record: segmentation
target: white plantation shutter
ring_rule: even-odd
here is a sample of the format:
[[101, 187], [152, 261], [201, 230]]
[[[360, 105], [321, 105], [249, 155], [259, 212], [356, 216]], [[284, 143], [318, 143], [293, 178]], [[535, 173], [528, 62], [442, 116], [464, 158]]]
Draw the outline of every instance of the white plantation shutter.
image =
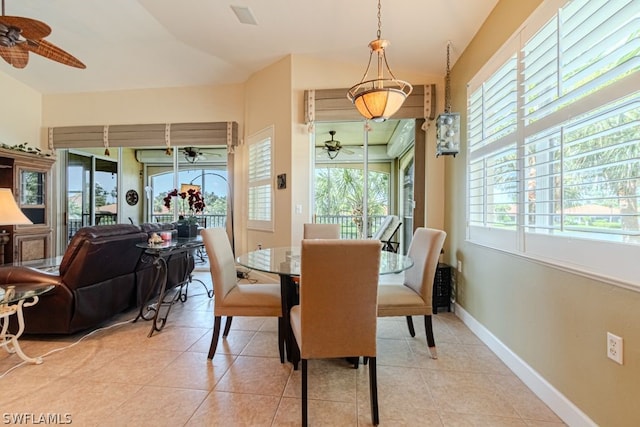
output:
[[640, 46], [638, 35], [639, 8], [637, 0], [594, 0], [592, 1], [570, 1], [559, 12], [555, 19], [551, 20], [533, 37], [526, 43], [523, 49], [524, 76], [523, 80], [524, 96], [524, 116], [527, 124], [567, 107], [583, 97], [639, 70], [640, 60], [637, 53]]
[[514, 54], [470, 96], [468, 104], [469, 142], [469, 174], [468, 183], [470, 192], [469, 209], [469, 219], [471, 224], [492, 227], [514, 227], [517, 212], [518, 190], [515, 134], [517, 122], [517, 56]]
[[[524, 223], [527, 232], [543, 233], [558, 232], [616, 241], [639, 242], [637, 203], [638, 199], [637, 190], [640, 179], [640, 93], [636, 93], [535, 135], [525, 140], [525, 162], [527, 186], [529, 194]], [[637, 212], [631, 211], [634, 204]], [[625, 222], [629, 222], [629, 227], [624, 227]], [[624, 189], [637, 189], [630, 192]]]
[[467, 142], [468, 238], [477, 243], [512, 251], [640, 289], [640, 283], [631, 262], [619, 262], [640, 257], [640, 17], [640, 0], [572, 0], [561, 2], [544, 2], [526, 23], [469, 84]]
[[250, 228], [269, 230], [273, 230], [273, 200], [272, 169], [273, 129], [270, 128], [249, 138], [248, 148], [249, 152], [248, 179], [248, 224]]

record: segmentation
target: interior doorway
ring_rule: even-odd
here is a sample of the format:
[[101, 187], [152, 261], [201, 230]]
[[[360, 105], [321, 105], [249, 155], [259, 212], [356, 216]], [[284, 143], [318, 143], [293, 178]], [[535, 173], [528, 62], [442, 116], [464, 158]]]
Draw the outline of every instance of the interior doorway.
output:
[[[315, 123], [314, 145], [313, 202], [313, 222], [341, 224], [341, 238], [367, 238], [373, 236], [388, 215], [398, 215], [401, 219], [406, 216], [409, 221], [408, 230], [413, 231], [412, 210], [408, 210], [413, 201], [413, 186], [405, 188], [405, 174], [411, 174], [410, 182], [413, 182], [413, 167], [400, 171], [401, 162], [408, 156], [413, 159], [413, 150], [415, 130], [415, 120], [390, 120], [378, 123], [361, 121], [353, 122], [329, 122]], [[396, 241], [406, 240], [404, 220], [395, 237]], [[364, 188], [365, 175], [368, 189], [365, 195]], [[364, 207], [365, 199], [367, 208], [364, 217]]]

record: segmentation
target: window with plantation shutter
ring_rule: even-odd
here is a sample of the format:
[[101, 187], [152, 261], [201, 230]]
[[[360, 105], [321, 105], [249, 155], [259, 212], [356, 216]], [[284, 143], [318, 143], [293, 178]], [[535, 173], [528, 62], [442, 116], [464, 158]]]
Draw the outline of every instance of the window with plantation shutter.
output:
[[248, 138], [248, 150], [249, 154], [248, 175], [248, 224], [249, 228], [264, 230], [273, 230], [273, 197], [272, 172], [273, 128], [271, 127]]
[[554, 1], [543, 4], [513, 37], [469, 84], [468, 103], [467, 211], [469, 240], [526, 256], [623, 285], [640, 289], [640, 281], [630, 261], [640, 256], [640, 75], [640, 2], [633, 0]]

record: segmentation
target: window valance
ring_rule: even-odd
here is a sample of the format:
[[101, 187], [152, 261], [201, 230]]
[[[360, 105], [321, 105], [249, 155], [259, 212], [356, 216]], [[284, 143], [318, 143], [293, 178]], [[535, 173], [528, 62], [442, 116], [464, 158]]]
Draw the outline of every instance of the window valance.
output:
[[[359, 121], [363, 119], [354, 106], [346, 97], [348, 89], [326, 89], [306, 90], [304, 94], [305, 98], [305, 123], [333, 121]], [[431, 120], [435, 119], [435, 83], [426, 85], [415, 85], [413, 90], [397, 113], [393, 114], [393, 119], [410, 119], [423, 118]]]
[[104, 146], [115, 147], [182, 146], [206, 146], [211, 145], [233, 147], [238, 146], [238, 122], [199, 122], [193, 123], [114, 125], [77, 126], [49, 128], [49, 149], [100, 147]]

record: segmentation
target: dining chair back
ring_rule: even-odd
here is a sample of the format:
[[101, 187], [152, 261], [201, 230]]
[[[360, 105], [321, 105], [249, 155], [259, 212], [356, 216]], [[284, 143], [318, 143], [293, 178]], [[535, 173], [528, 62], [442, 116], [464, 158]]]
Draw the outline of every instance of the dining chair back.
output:
[[298, 347], [294, 349], [294, 366], [301, 358], [302, 364], [302, 413], [303, 425], [307, 425], [308, 414], [307, 393], [307, 359], [336, 358], [362, 356], [368, 358], [372, 418], [374, 426], [378, 424], [376, 356], [377, 289], [381, 251], [381, 242], [372, 240], [304, 239], [301, 245], [301, 270], [300, 303], [292, 308], [290, 314], [291, 327]]
[[330, 224], [308, 223], [303, 224], [303, 239], [340, 239], [340, 224]]
[[223, 338], [228, 335], [233, 316], [269, 317], [273, 316], [278, 317], [278, 342], [281, 362], [284, 362], [284, 337], [280, 284], [242, 284], [238, 282], [233, 254], [226, 230], [222, 228], [208, 228], [201, 231], [201, 235], [208, 255], [211, 275], [214, 289], [214, 328], [208, 358], [213, 359], [219, 338], [222, 315], [227, 317]]
[[381, 283], [378, 289], [378, 317], [397, 316], [406, 316], [409, 331], [411, 336], [416, 336], [411, 315], [424, 315], [426, 337], [431, 357], [436, 359], [437, 355], [432, 325], [432, 312], [433, 285], [439, 258], [446, 236], [444, 231], [430, 228], [418, 227], [415, 231], [407, 255], [413, 260], [414, 265], [404, 272], [404, 283], [397, 284]]

